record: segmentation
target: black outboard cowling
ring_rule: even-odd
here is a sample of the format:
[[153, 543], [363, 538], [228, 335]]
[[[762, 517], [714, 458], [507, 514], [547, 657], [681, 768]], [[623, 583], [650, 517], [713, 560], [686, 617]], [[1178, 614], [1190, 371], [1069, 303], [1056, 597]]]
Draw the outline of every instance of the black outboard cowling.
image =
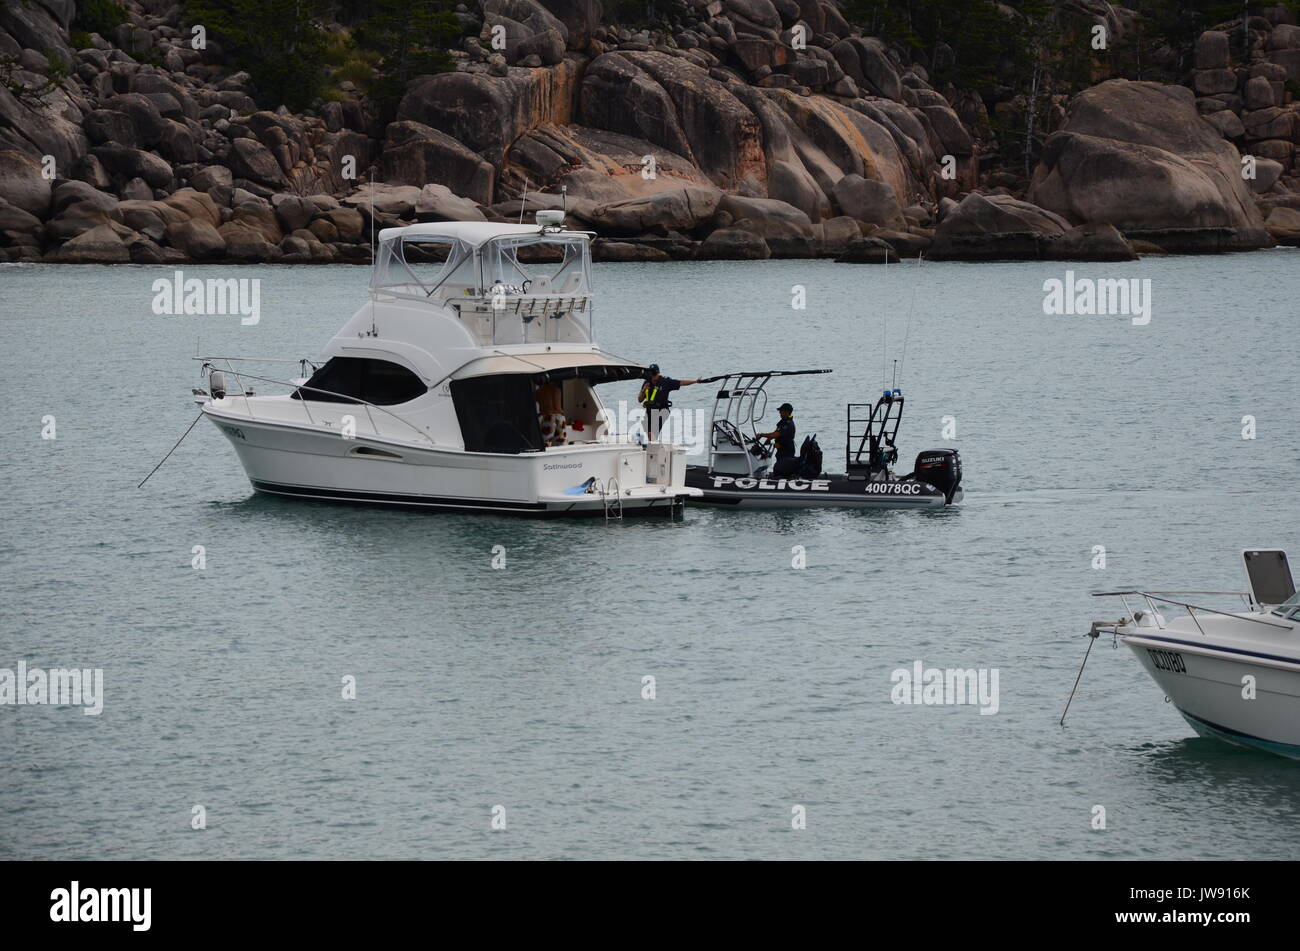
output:
[[933, 449], [920, 452], [916, 458], [914, 471], [911, 476], [918, 481], [925, 482], [944, 492], [947, 503], [951, 504], [954, 496], [961, 484], [962, 470], [960, 455], [956, 449]]

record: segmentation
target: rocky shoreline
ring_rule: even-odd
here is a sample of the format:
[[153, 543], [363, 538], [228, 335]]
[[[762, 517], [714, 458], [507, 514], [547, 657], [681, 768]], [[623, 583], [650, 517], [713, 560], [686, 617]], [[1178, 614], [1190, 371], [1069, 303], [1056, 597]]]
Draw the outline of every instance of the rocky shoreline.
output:
[[[692, 0], [670, 30], [631, 30], [603, 24], [599, 0], [485, 0], [456, 14], [472, 34], [454, 51], [455, 69], [411, 81], [391, 122], [349, 83], [312, 113], [260, 109], [251, 76], [228, 67], [218, 46], [192, 50], [179, 6], [160, 0], [123, 3], [129, 19], [110, 36], [79, 34], [90, 45], [74, 50], [71, 0], [2, 0], [0, 54], [10, 64], [0, 89], [0, 261], [164, 264], [369, 262], [372, 230], [416, 221], [517, 220], [541, 208], [567, 207], [571, 226], [593, 230], [598, 261], [748, 260], [825, 257], [848, 263], [877, 263], [924, 255], [933, 260], [1130, 260], [1140, 254], [1245, 250], [1300, 243], [1300, 28], [1282, 7], [1246, 21], [1249, 54], [1237, 55], [1225, 29], [1201, 34], [1185, 86], [1111, 78], [1053, 107], [1055, 119], [1029, 178], [995, 166], [988, 110], [979, 96], [949, 86], [932, 88], [925, 67], [850, 25], [831, 0]], [[1123, 8], [1075, 4], [1114, 30], [1124, 30]], [[487, 42], [496, 26], [509, 38], [502, 52]]]

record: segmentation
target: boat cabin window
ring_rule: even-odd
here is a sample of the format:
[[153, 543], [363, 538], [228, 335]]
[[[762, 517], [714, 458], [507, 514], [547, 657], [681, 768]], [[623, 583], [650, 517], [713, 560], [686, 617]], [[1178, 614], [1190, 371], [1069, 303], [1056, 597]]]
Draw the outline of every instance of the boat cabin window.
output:
[[527, 374], [497, 374], [453, 381], [450, 385], [454, 405], [467, 451], [499, 453], [541, 452], [544, 448], [536, 408], [533, 379]]
[[416, 374], [397, 363], [371, 358], [333, 357], [314, 373], [303, 388], [290, 395], [295, 399], [306, 399], [317, 402], [331, 402], [352, 403], [361, 401], [383, 406], [404, 403], [423, 395], [428, 389]]

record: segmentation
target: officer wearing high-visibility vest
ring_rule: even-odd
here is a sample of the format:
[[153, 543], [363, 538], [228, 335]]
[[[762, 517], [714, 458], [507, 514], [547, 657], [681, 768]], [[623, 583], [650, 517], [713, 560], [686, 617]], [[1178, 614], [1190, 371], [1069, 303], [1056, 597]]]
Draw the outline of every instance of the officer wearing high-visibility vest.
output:
[[679, 387], [696, 384], [699, 379], [677, 380], [663, 375], [656, 363], [647, 368], [646, 380], [637, 399], [646, 411], [646, 428], [648, 438], [653, 441], [657, 438], [662, 429], [663, 418], [672, 405], [668, 395]]
[[796, 433], [796, 427], [792, 417], [794, 407], [787, 402], [778, 407], [780, 419], [775, 430], [766, 434], [759, 434], [760, 438], [773, 439], [775, 442], [776, 458], [771, 475], [778, 478], [794, 475], [799, 471], [799, 461], [794, 448]]

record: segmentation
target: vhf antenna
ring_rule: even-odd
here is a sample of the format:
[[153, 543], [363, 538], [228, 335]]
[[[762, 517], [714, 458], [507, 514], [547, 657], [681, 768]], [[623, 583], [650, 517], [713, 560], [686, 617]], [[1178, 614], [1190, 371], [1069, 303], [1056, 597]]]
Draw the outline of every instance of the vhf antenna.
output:
[[[369, 194], [371, 235], [372, 271], [371, 280], [373, 285], [377, 273], [376, 268], [375, 220], [374, 211], [374, 166], [372, 165], [369, 170], [370, 185]], [[377, 332], [373, 294], [371, 300], [371, 314], [372, 318], [371, 337], [377, 337]]]

